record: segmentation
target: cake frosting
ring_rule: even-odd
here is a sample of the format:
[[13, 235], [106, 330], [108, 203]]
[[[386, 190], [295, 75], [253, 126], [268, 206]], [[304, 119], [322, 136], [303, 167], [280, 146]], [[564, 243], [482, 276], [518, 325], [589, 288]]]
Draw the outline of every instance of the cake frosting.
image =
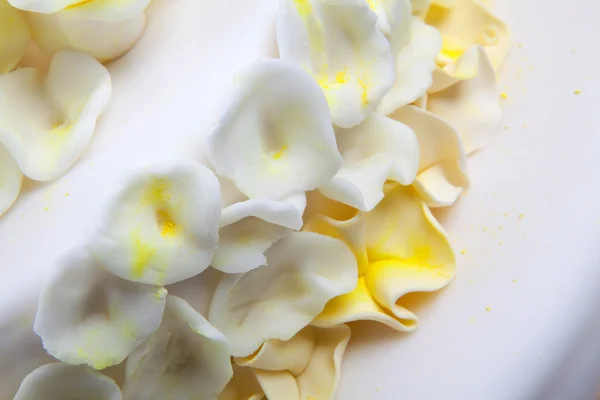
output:
[[[0, 245], [0, 253], [37, 277], [15, 274], [5, 298], [10, 299], [18, 291], [27, 293], [25, 307], [36, 301], [41, 283], [49, 277], [41, 294], [33, 328], [47, 352], [61, 363], [38, 367], [23, 381], [16, 398], [34, 399], [52, 383], [77, 379], [82, 385], [61, 385], [62, 396], [80, 396], [85, 389], [102, 399], [196, 398], [209, 399], [330, 399], [335, 396], [343, 354], [353, 330], [347, 324], [370, 319], [400, 331], [414, 331], [419, 321], [403, 298], [407, 293], [439, 291], [453, 280], [457, 263], [448, 238], [429, 208], [452, 205], [469, 184], [465, 156], [485, 146], [501, 116], [494, 76], [508, 48], [507, 27], [474, 0], [450, 2], [285, 0], [243, 6], [227, 22], [242, 21], [252, 34], [244, 35], [243, 46], [217, 21], [224, 8], [216, 4], [158, 2], [147, 9], [150, 23], [137, 46], [109, 67], [116, 93], [96, 130], [107, 134], [90, 145], [82, 161], [49, 187], [33, 185], [0, 220], [0, 229], [15, 236]], [[118, 40], [108, 53], [95, 52], [111, 40], [101, 41], [103, 28], [136, 30], [146, 5], [94, 7], [95, 1], [36, 9], [36, 2], [11, 2], [13, 6], [45, 18], [81, 18], [75, 26], [95, 30], [94, 41], [77, 34], [84, 44], [37, 45], [54, 56], [48, 73], [50, 83], [55, 59], [89, 56], [92, 64], [120, 55], [140, 37], [136, 34], [126, 47]], [[186, 76], [148, 76], [135, 70], [146, 63], [160, 62], [163, 70], [173, 69], [172, 63], [149, 51], [166, 31], [154, 14], [164, 13], [181, 25], [162, 40], [199, 53], [184, 61], [196, 64], [189, 72], [204, 76], [200, 87], [186, 87]], [[157, 79], [156, 98], [116, 91], [118, 79]], [[35, 180], [10, 141], [4, 140], [9, 168], [15, 174], [0, 187], [15, 190], [17, 171]], [[194, 38], [211, 27], [223, 41], [196, 44]], [[220, 49], [225, 59], [217, 70], [201, 56]], [[96, 371], [110, 367], [125, 369], [114, 382]], [[90, 97], [93, 122], [107, 105]], [[188, 94], [205, 96], [199, 103], [176, 101]], [[182, 120], [160, 119], [161, 107], [169, 107], [168, 116], [180, 115]], [[208, 28], [191, 17], [195, 10], [205, 15]], [[38, 250], [28, 254], [24, 249], [43, 237]], [[67, 171], [84, 151], [78, 148], [68, 163]], [[476, 18], [475, 28], [464, 28], [466, 18]], [[62, 175], [47, 168], [39, 168], [51, 178]], [[276, 39], [279, 58], [263, 58], [273, 54]], [[132, 114], [132, 101], [143, 114]], [[39, 237], [24, 237], [36, 228]], [[16, 69], [2, 79], [28, 70]], [[237, 51], [223, 51], [230, 42]], [[11, 192], [1, 198], [15, 200]]]

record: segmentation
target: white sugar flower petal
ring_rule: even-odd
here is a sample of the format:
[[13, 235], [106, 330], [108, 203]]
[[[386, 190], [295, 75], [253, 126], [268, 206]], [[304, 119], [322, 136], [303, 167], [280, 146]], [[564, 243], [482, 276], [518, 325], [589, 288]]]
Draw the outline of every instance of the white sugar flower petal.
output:
[[122, 56], [138, 42], [144, 30], [146, 23], [146, 17], [143, 12], [122, 21], [106, 21], [94, 19], [67, 10], [51, 14], [28, 13], [27, 16], [33, 39], [40, 48], [47, 53], [52, 54], [65, 49], [72, 49], [84, 52], [102, 61], [108, 61]]
[[273, 200], [278, 200], [300, 192], [315, 189], [330, 180], [340, 167], [341, 159], [335, 143], [335, 138], [325, 99], [317, 84], [302, 70], [289, 63], [275, 59], [262, 59], [251, 64], [236, 75], [230, 102], [218, 125], [208, 139], [208, 155], [218, 174], [232, 180], [242, 193], [251, 198], [263, 197]]
[[488, 144], [501, 118], [500, 96], [497, 87], [495, 73], [483, 48], [478, 48], [479, 58], [479, 68], [478, 73], [474, 78], [461, 81], [443, 91], [428, 96], [428, 110], [443, 119], [457, 130], [463, 142], [466, 153], [470, 154]]
[[209, 320], [226, 335], [231, 345], [231, 355], [244, 357], [252, 353], [260, 347], [262, 343], [270, 339], [289, 340], [321, 312], [328, 300], [351, 290], [356, 285], [357, 267], [353, 254], [342, 241], [308, 232], [292, 232], [275, 244], [266, 252], [267, 266], [263, 266], [245, 274], [225, 275], [218, 287], [212, 301]]
[[[211, 266], [226, 273], [245, 273], [266, 263], [264, 253], [271, 245], [292, 230], [299, 230], [303, 224], [302, 215], [306, 201], [304, 193], [298, 195], [294, 195], [290, 201], [276, 201], [265, 199], [249, 199], [232, 205], [223, 209], [221, 215], [219, 235], [219, 245]], [[293, 203], [297, 197], [300, 204], [298, 206]]]
[[57, 359], [72, 364], [87, 364], [96, 369], [103, 369], [120, 363], [140, 344], [159, 327], [165, 304], [166, 290], [158, 287], [130, 282], [119, 278], [105, 271], [104, 266], [95, 259], [86, 250], [76, 249], [59, 259], [55, 265], [56, 271], [45, 287], [40, 298], [34, 329], [41, 338], [45, 349]]
[[341, 1], [323, 0], [280, 0], [280, 8], [277, 19], [277, 39], [281, 58], [292, 62], [309, 72], [317, 81], [325, 93], [334, 124], [347, 128], [357, 125], [362, 121], [377, 107], [378, 103], [394, 82], [394, 62], [389, 43], [383, 33], [376, 26], [377, 17], [365, 0], [345, 0]]
[[189, 278], [205, 270], [211, 262], [218, 243], [218, 231], [221, 202], [218, 180], [210, 170], [199, 164], [189, 161], [173, 161], [150, 166], [131, 174], [117, 186], [116, 195], [112, 200], [91, 245], [95, 255], [103, 261], [110, 272], [125, 279], [146, 283], [165, 285]]
[[438, 31], [425, 23], [417, 17], [411, 17], [410, 22], [410, 42], [396, 57], [396, 79], [393, 86], [388, 93], [384, 96], [378, 109], [382, 114], [389, 114], [402, 106], [413, 102], [426, 93], [432, 82], [432, 74], [436, 66], [435, 58], [441, 48], [441, 37]]
[[455, 0], [453, 7], [432, 7], [427, 14], [426, 22], [436, 28], [441, 32], [443, 40], [443, 47], [437, 59], [438, 63], [443, 66], [457, 59], [470, 48], [477, 45], [483, 46], [489, 57], [494, 70], [498, 71], [504, 62], [510, 48], [510, 33], [507, 25], [501, 20], [495, 16], [478, 0]]
[[224, 388], [232, 376], [232, 369], [229, 354], [229, 348], [226, 338], [186, 302], [178, 297], [168, 295], [162, 324], [157, 332], [130, 355], [126, 367], [126, 380], [123, 391], [125, 400], [144, 400], [185, 399], [210, 400], [215, 399]]
[[88, 144], [95, 130], [96, 120], [106, 107], [111, 95], [111, 82], [109, 72], [91, 56], [73, 51], [64, 51], [55, 55], [51, 62], [47, 76], [40, 82], [37, 69], [20, 69], [0, 77], [0, 140], [13, 156], [23, 173], [31, 179], [44, 181], [56, 179], [69, 169], [81, 156]]
[[63, 10], [75, 15], [93, 19], [108, 21], [121, 21], [133, 18], [143, 12], [151, 0], [121, 0], [117, 1], [95, 0], [7, 0], [16, 8], [34, 13], [47, 14], [53, 14]]
[[459, 57], [455, 60], [447, 64], [443, 67], [438, 67], [433, 71], [432, 80], [432, 84], [428, 91], [431, 94], [444, 90], [458, 82], [458, 81], [470, 79], [476, 76], [479, 71], [479, 55], [478, 46], [474, 46], [467, 50]]
[[431, 0], [411, 0], [412, 8], [414, 16], [415, 15], [424, 18], [427, 13], [429, 9], [431, 4]]
[[233, 366], [233, 377], [219, 396], [217, 400], [264, 400], [264, 393], [252, 371], [250, 368], [240, 367], [235, 364]]
[[19, 195], [23, 179], [23, 176], [18, 166], [11, 155], [0, 142], [0, 216], [6, 212], [11, 206]]
[[182, 298], [186, 301], [198, 312], [203, 315], [208, 315], [211, 300], [218, 284], [220, 281], [223, 273], [213, 268], [207, 268], [205, 271], [191, 278], [166, 286], [169, 294]]
[[14, 69], [19, 63], [25, 53], [30, 38], [28, 29], [25, 21], [16, 9], [10, 6], [6, 0], [0, 0], [0, 74], [4, 74]]
[[121, 391], [117, 384], [110, 378], [86, 366], [77, 366], [61, 363], [54, 363], [41, 366], [32, 372], [23, 380], [14, 400], [69, 400], [93, 398], [99, 400], [122, 400]]
[[337, 128], [336, 133], [338, 140], [338, 146], [343, 158], [342, 168], [331, 181], [320, 189], [321, 193], [334, 200], [361, 210], [368, 211], [375, 207], [383, 197], [383, 185], [389, 179], [405, 185], [411, 184], [415, 178], [419, 164], [419, 144], [413, 132], [408, 126], [378, 114], [374, 114], [354, 128], [347, 129]]
[[420, 195], [430, 207], [440, 207], [450, 205], [454, 203], [462, 191], [468, 187], [469, 183], [466, 160], [466, 155], [460, 137], [454, 128], [438, 117], [431, 113], [413, 106], [405, 106], [395, 112], [391, 117], [409, 126], [415, 133], [420, 145], [420, 158], [419, 173], [415, 181], [414, 185]]
[[340, 375], [342, 358], [350, 337], [350, 329], [346, 324], [327, 328], [319, 328], [312, 326], [308, 326], [287, 342], [275, 340], [267, 341], [256, 354], [246, 358], [234, 359], [237, 364], [251, 369], [268, 399], [277, 400], [300, 400], [304, 399], [329, 400], [334, 397]]
[[377, 15], [377, 25], [380, 30], [386, 34], [390, 42], [392, 54], [396, 57], [400, 52], [408, 43], [410, 39], [410, 35], [412, 11], [412, 6], [410, 0], [367, 0], [368, 4]]

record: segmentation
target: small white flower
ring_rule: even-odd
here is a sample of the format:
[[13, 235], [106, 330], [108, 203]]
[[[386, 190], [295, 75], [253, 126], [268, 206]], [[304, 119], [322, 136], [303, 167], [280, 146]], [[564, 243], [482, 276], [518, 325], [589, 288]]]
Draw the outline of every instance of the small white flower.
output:
[[125, 54], [138, 42], [144, 31], [146, 24], [146, 17], [144, 11], [127, 19], [117, 21], [97, 19], [85, 14], [75, 13], [69, 9], [51, 14], [27, 13], [26, 17], [31, 28], [32, 37], [39, 48], [51, 55], [65, 49], [71, 49], [87, 53], [103, 62], [112, 60]]
[[466, 160], [466, 154], [460, 137], [455, 129], [443, 120], [431, 113], [413, 106], [405, 106], [396, 111], [391, 117], [407, 125], [414, 131], [420, 146], [420, 157], [419, 172], [413, 184], [420, 196], [429, 207], [442, 207], [451, 205], [457, 200], [459, 196], [469, 185]]
[[245, 274], [225, 275], [217, 288], [210, 307], [209, 320], [224, 333], [230, 343], [232, 356], [244, 357], [252, 353], [260, 347], [262, 343], [270, 339], [289, 340], [321, 312], [328, 300], [353, 289], [357, 280], [356, 261], [352, 253], [344, 243], [338, 240], [309, 232], [292, 232], [276, 243], [266, 252], [267, 264]]
[[333, 123], [341, 127], [348, 128], [359, 124], [375, 109], [384, 95], [394, 83], [394, 59], [385, 35], [377, 27], [377, 17], [364, 0], [280, 0], [280, 7], [277, 19], [277, 39], [281, 58], [300, 66], [312, 76], [320, 85], [328, 102]]
[[496, 76], [487, 54], [483, 48], [477, 47], [478, 61], [477, 75], [472, 78], [459, 81], [446, 89], [428, 96], [427, 109], [448, 123], [457, 130], [462, 140], [466, 153], [470, 154], [488, 144], [494, 132], [500, 121], [502, 113], [500, 105], [500, 98], [496, 82]]
[[54, 267], [54, 274], [47, 283], [40, 298], [34, 326], [34, 330], [42, 339], [44, 348], [57, 359], [72, 364], [87, 364], [96, 369], [103, 369], [121, 362], [141, 343], [159, 327], [165, 304], [166, 292], [163, 288], [135, 283], [124, 280], [106, 272], [103, 265], [96, 260], [85, 250], [76, 248], [58, 260]]
[[336, 133], [339, 149], [343, 158], [342, 168], [331, 181], [320, 189], [324, 195], [339, 202], [364, 211], [371, 211], [384, 196], [383, 189], [384, 183], [389, 179], [405, 185], [411, 184], [415, 178], [419, 164], [419, 144], [411, 128], [399, 122], [378, 114], [373, 114], [358, 126], [348, 129], [337, 128]]
[[277, 59], [262, 59], [252, 63], [237, 74], [234, 81], [234, 90], [230, 97], [229, 104], [217, 127], [208, 138], [208, 155], [218, 174], [232, 180], [240, 191], [249, 198], [265, 198], [273, 200], [280, 200], [291, 195], [314, 189], [329, 181], [339, 169], [341, 158], [336, 146], [334, 134], [325, 99], [318, 86], [305, 72], [291, 64]]
[[7, 73], [17, 67], [25, 52], [30, 39], [28, 28], [20, 13], [14, 8], [10, 6], [6, 0], [0, 0], [0, 74]]
[[0, 142], [0, 216], [6, 212], [11, 206], [19, 195], [23, 179], [23, 176], [18, 166], [11, 155]]
[[0, 140], [12, 155], [24, 174], [31, 179], [43, 181], [53, 180], [66, 172], [79, 158], [86, 148], [94, 132], [97, 119], [107, 106], [111, 95], [111, 81], [109, 73], [102, 65], [89, 55], [72, 51], [64, 51], [55, 55], [51, 62], [47, 76], [40, 81], [37, 70], [29, 68], [20, 69], [0, 77]]
[[162, 323], [158, 331], [130, 355], [127, 361], [126, 370], [126, 380], [123, 391], [125, 400], [147, 400], [182, 399], [215, 400], [232, 376], [232, 371], [227, 341], [225, 337], [198, 313], [185, 301], [169, 294]]
[[218, 243], [218, 232], [221, 207], [221, 197], [218, 180], [210, 170], [200, 164], [189, 161], [177, 161], [153, 165], [132, 173], [116, 187], [116, 194], [108, 206], [106, 216], [102, 219], [100, 228], [92, 238], [91, 246], [95, 255], [103, 261], [109, 271], [125, 279], [151, 284], [166, 285], [194, 276], [205, 270], [211, 262]]
[[55, 363], [42, 366], [33, 371], [23, 380], [14, 400], [63, 400], [92, 398], [96, 400], [122, 400], [121, 391], [117, 384], [110, 378], [86, 366], [77, 366], [61, 363]]

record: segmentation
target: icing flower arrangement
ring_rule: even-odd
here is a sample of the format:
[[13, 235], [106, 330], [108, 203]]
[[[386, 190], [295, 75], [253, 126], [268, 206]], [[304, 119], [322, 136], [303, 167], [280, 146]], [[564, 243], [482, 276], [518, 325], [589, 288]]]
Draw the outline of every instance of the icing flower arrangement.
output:
[[84, 152], [93, 135], [98, 117], [104, 112], [111, 98], [111, 79], [108, 71], [101, 63], [120, 57], [133, 47], [141, 37], [146, 24], [145, 9], [150, 0], [105, 1], [101, 0], [0, 0], [0, 172], [0, 216], [7, 211], [18, 197], [24, 176], [37, 181], [51, 181], [61, 176], [74, 165]]
[[[205, 141], [205, 154], [197, 160], [177, 160], [130, 172], [116, 186], [104, 218], [86, 243], [60, 258], [41, 296], [34, 328], [49, 353], [61, 362], [39, 367], [23, 381], [16, 400], [36, 399], [52, 392], [55, 398], [142, 399], [317, 400], [334, 398], [344, 353], [355, 321], [373, 320], [399, 331], [414, 331], [419, 320], [403, 300], [407, 293], [436, 291], [451, 283], [457, 265], [448, 237], [429, 209], [452, 205], [469, 184], [465, 157], [488, 143], [501, 115], [495, 77], [509, 48], [508, 27], [475, 0], [438, 1], [380, 0], [281, 0], [276, 23], [280, 59], [260, 59], [243, 68], [234, 78], [232, 91], [218, 124]], [[125, 367], [125, 383], [120, 387], [99, 371], [118, 364]], [[26, 9], [35, 1], [23, 1]]]

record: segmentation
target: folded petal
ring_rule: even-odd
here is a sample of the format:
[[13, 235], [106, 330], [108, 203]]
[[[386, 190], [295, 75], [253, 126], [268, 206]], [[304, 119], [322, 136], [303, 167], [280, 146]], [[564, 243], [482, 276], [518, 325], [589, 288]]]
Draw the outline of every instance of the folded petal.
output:
[[18, 166], [6, 148], [0, 143], [0, 216], [6, 212], [12, 205], [18, 196], [19, 195], [23, 179], [23, 176]]
[[350, 328], [345, 325], [339, 325], [329, 328], [320, 328], [312, 326], [308, 326], [287, 342], [272, 340], [265, 343], [257, 354], [244, 359], [236, 359], [236, 364], [251, 368], [267, 398], [275, 400], [299, 400], [303, 399], [326, 400], [333, 399], [339, 379], [342, 359], [350, 337]]
[[482, 48], [478, 48], [479, 60], [479, 66], [477, 75], [471, 79], [461, 81], [443, 91], [428, 96], [428, 110], [444, 120], [457, 130], [463, 142], [466, 153], [470, 154], [488, 144], [500, 121], [502, 113], [500, 105], [500, 98], [496, 82], [496, 76], [485, 52]]
[[394, 78], [394, 61], [387, 38], [377, 27], [377, 17], [364, 0], [345, 0], [341, 1], [325, 0], [280, 0], [280, 9], [277, 19], [277, 39], [281, 58], [292, 62], [300, 66], [315, 78], [325, 93], [334, 124], [346, 128], [359, 124], [376, 108], [380, 100], [393, 84]]
[[143, 12], [151, 0], [121, 0], [117, 1], [95, 0], [7, 0], [16, 8], [34, 13], [47, 14], [53, 14], [63, 10], [77, 16], [85, 17], [91, 19], [110, 21], [121, 21], [133, 18]]
[[26, 24], [20, 13], [14, 8], [10, 6], [6, 0], [0, 0], [0, 74], [4, 74], [9, 72], [18, 66], [19, 62], [25, 54], [30, 38], [28, 29]]
[[187, 302], [198, 312], [203, 315], [208, 315], [211, 300], [218, 285], [223, 275], [223, 273], [213, 268], [207, 268], [205, 271], [191, 278], [166, 286], [169, 294], [182, 298]]
[[334, 200], [361, 210], [368, 211], [374, 208], [383, 197], [383, 186], [387, 179], [406, 185], [411, 184], [416, 176], [419, 160], [419, 144], [414, 134], [410, 128], [403, 124], [378, 114], [373, 114], [358, 126], [348, 129], [336, 128], [337, 143], [343, 159], [341, 168], [334, 178], [320, 189], [321, 193]]
[[460, 81], [470, 79], [476, 76], [479, 72], [479, 46], [472, 46], [456, 59], [442, 67], [436, 67], [432, 75], [432, 84], [427, 92], [431, 94], [439, 92], [446, 89]]
[[[142, 12], [127, 19], [116, 21], [99, 20], [79, 13], [75, 13], [70, 10], [64, 10], [52, 14], [30, 13], [26, 14], [34, 41], [46, 53], [53, 54], [65, 49], [71, 49], [87, 53], [101, 61], [109, 61], [125, 54], [138, 42], [145, 28], [146, 22], [146, 15]], [[91, 2], [96, 4], [99, 0], [95, 0]]]
[[96, 369], [103, 369], [120, 363], [140, 344], [159, 327], [165, 305], [166, 290], [160, 287], [140, 284], [123, 280], [105, 271], [104, 266], [86, 251], [78, 248], [67, 254], [57, 261], [54, 274], [45, 287], [40, 298], [34, 329], [41, 338], [46, 351], [59, 360], [72, 364], [87, 364]]
[[208, 155], [218, 174], [232, 180], [240, 191], [250, 198], [264, 198], [279, 200], [294, 194], [317, 188], [330, 180], [339, 168], [341, 162], [326, 102], [317, 84], [304, 71], [289, 63], [275, 59], [263, 59], [254, 62], [237, 74], [229, 104], [217, 127], [208, 138]]
[[438, 31], [425, 23], [417, 17], [411, 17], [410, 22], [410, 41], [396, 57], [396, 79], [390, 91], [384, 96], [378, 109], [382, 113], [387, 115], [404, 105], [410, 104], [426, 93], [432, 82], [432, 73], [435, 69], [436, 65], [435, 59], [441, 48], [441, 37]]
[[414, 183], [417, 192], [429, 207], [439, 207], [451, 205], [455, 202], [462, 191], [468, 187], [469, 183], [465, 152], [459, 136], [455, 129], [443, 120], [431, 113], [413, 106], [405, 106], [395, 112], [391, 117], [407, 125], [414, 131], [419, 142], [420, 150], [420, 158], [419, 173]]
[[149, 166], [130, 174], [116, 186], [116, 193], [108, 205], [106, 213], [97, 232], [92, 238], [91, 246], [95, 255], [105, 263], [108, 270], [116, 275], [128, 280], [159, 285], [171, 284], [198, 274], [205, 270], [212, 260], [218, 244], [218, 234], [221, 200], [218, 180], [210, 170], [199, 164], [189, 161], [175, 161]]
[[443, 47], [437, 59], [439, 65], [443, 66], [457, 59], [470, 48], [477, 45], [483, 46], [489, 57], [494, 70], [498, 71], [504, 62], [510, 47], [510, 33], [507, 25], [501, 20], [492, 14], [479, 0], [455, 0], [452, 7], [441, 7], [439, 2], [430, 8], [426, 18], [426, 22], [436, 28], [441, 32], [443, 40]]
[[98, 400], [122, 400], [121, 391], [117, 384], [110, 378], [86, 366], [77, 366], [61, 363], [54, 363], [42, 366], [33, 371], [23, 380], [14, 400], [37, 400], [41, 399], [50, 400], [81, 399], [91, 397]]
[[234, 364], [233, 367], [233, 377], [229, 382], [221, 394], [219, 395], [218, 400], [264, 400], [264, 393], [251, 369], [244, 367], [240, 367]]
[[[249, 199], [232, 205], [223, 209], [221, 213], [219, 236], [219, 245], [211, 266], [226, 273], [245, 273], [266, 263], [264, 252], [274, 243], [292, 230], [298, 230], [303, 226], [302, 215], [306, 198], [304, 193], [297, 195], [293, 195], [289, 201], [277, 201], [261, 198]], [[295, 198], [300, 198], [295, 202], [299, 205], [294, 204]]]
[[[366, 215], [367, 231], [367, 247], [370, 263], [365, 275], [365, 282], [370, 292], [377, 303], [389, 310], [400, 319], [412, 314], [399, 304], [403, 295], [414, 292], [427, 292], [439, 290], [448, 284], [454, 277], [456, 265], [454, 254], [448, 240], [446, 233], [433, 216], [426, 205], [410, 187], [390, 186], [385, 198], [374, 210]], [[407, 326], [405, 330], [412, 330], [416, 328], [416, 323], [412, 326]]]
[[55, 179], [67, 171], [79, 158], [86, 148], [95, 130], [96, 120], [106, 107], [111, 95], [111, 82], [109, 73], [104, 67], [89, 55], [71, 51], [64, 51], [55, 55], [50, 65], [48, 74], [41, 82], [38, 78], [38, 71], [34, 69], [20, 69], [0, 77], [0, 140], [13, 156], [23, 173], [31, 179], [45, 181]]
[[349, 291], [356, 285], [357, 269], [356, 261], [351, 251], [339, 240], [308, 232], [292, 232], [272, 246], [266, 253], [267, 265], [244, 274], [228, 275], [224, 276], [217, 289], [210, 308], [209, 320], [226, 335], [230, 342], [232, 356], [243, 357], [255, 352], [265, 341], [272, 339], [288, 340], [308, 324], [322, 311], [327, 301], [334, 297]]
[[123, 389], [124, 399], [131, 400], [195, 399], [202, 400], [216, 399], [231, 378], [232, 372], [227, 339], [201, 315], [194, 310], [188, 303], [177, 297], [168, 295], [164, 318], [158, 331], [143, 344], [128, 358], [126, 368], [126, 381]]
[[403, 48], [407, 45], [410, 40], [410, 30], [412, 11], [411, 0], [366, 0], [371, 8], [377, 15], [377, 26], [390, 40], [392, 55], [397, 56]]

